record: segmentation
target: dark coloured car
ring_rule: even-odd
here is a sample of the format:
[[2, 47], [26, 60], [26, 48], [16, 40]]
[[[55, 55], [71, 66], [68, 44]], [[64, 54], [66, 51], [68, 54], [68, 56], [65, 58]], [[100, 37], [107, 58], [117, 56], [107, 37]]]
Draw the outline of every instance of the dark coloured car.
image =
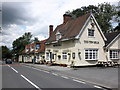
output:
[[12, 64], [12, 59], [6, 59], [5, 63], [8, 64]]

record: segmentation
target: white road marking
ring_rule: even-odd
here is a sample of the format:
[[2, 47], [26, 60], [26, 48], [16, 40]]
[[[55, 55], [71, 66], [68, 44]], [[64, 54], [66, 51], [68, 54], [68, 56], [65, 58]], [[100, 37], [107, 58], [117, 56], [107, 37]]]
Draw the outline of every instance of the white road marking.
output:
[[52, 73], [53, 75], [58, 76], [58, 74], [54, 73]]
[[8, 67], [11, 67], [9, 64]]
[[22, 77], [31, 84], [32, 84], [35, 88], [40, 89], [40, 88], [28, 79], [23, 75], [20, 76]]
[[50, 72], [43, 70], [35, 68], [30, 66], [27, 66], [23, 65], [26, 67], [31, 68], [36, 70], [41, 71], [48, 73], [50, 73]]
[[32, 68], [31, 66], [22, 65], [25, 67]]
[[85, 82], [74, 79], [72, 80], [80, 83], [87, 84]]
[[62, 78], [69, 79], [69, 78], [65, 76], [61, 76]]
[[18, 73], [17, 69], [16, 71], [12, 66], [11, 69], [15, 71], [17, 73]]
[[32, 69], [39, 70], [37, 71], [42, 71], [42, 70], [32, 67]]
[[51, 72], [45, 71], [42, 72], [49, 73]]
[[94, 85], [96, 86], [93, 87], [98, 88], [102, 88], [102, 87]]

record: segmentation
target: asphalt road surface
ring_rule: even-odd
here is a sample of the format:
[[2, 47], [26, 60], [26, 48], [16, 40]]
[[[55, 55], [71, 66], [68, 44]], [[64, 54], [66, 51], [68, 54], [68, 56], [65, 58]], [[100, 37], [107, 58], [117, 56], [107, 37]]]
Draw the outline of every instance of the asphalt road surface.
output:
[[36, 69], [32, 67], [26, 66], [16, 63], [12, 64], [4, 64], [0, 65], [1, 67], [2, 65], [2, 88], [30, 88], [28, 89], [32, 88], [40, 90], [45, 89], [52, 89], [50, 88], [54, 89], [59, 88], [63, 89], [67, 88], [76, 89], [82, 90], [83, 88], [85, 89], [89, 89], [102, 90], [104, 89], [98, 86], [94, 85], [93, 85], [89, 83], [84, 82], [74, 79], [64, 76], [61, 76], [55, 73], [42, 70]]

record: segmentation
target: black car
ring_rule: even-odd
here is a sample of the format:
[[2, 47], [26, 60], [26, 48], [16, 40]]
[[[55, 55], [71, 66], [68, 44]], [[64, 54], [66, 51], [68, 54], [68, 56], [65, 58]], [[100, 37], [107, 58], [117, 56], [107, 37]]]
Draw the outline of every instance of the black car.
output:
[[12, 59], [6, 59], [5, 63], [8, 64], [12, 64]]

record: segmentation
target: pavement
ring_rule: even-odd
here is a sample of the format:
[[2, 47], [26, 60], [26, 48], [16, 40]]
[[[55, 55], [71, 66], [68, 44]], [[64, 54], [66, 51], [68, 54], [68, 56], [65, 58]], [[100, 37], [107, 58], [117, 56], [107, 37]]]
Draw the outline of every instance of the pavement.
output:
[[[86, 82], [97, 85], [102, 87], [109, 88], [116, 88], [118, 90], [118, 85], [119, 87], [120, 85], [120, 83], [118, 83], [118, 72], [119, 68], [115, 67], [109, 67], [105, 68], [101, 67], [89, 67], [73, 68], [66, 67], [56, 66], [52, 66], [46, 65], [34, 64], [22, 63], [22, 65], [25, 65], [35, 68], [42, 70], [48, 71], [49, 72], [53, 72], [57, 74], [66, 76], [72, 78]], [[119, 89], [120, 90], [120, 87]]]

